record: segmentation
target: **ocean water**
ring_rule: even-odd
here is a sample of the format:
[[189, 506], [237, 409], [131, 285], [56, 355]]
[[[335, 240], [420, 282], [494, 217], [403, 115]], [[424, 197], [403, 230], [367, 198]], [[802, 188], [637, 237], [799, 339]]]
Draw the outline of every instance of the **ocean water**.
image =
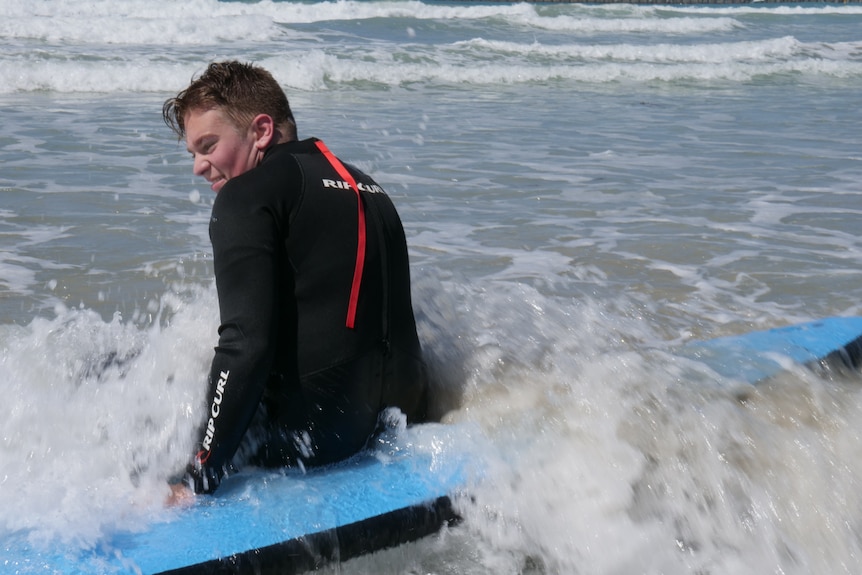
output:
[[481, 464], [485, 477], [459, 505], [465, 521], [441, 536], [329, 568], [336, 573], [527, 574], [750, 574], [859, 573], [862, 565], [862, 378], [791, 371], [738, 399], [739, 384], [673, 352], [685, 342], [837, 315], [862, 315], [862, 6], [857, 4], [745, 5], [714, 7], [388, 1], [289, 2], [0, 0], [0, 460], [0, 535], [27, 531], [35, 544], [81, 549], [107, 545], [112, 532], [137, 528], [161, 513], [166, 477], [186, 461], [201, 403], [218, 320], [207, 231], [212, 192], [191, 174], [191, 158], [161, 122], [161, 104], [213, 60], [235, 58], [261, 63], [285, 86], [303, 137], [319, 136], [340, 156], [374, 175], [397, 203], [409, 238], [419, 332], [438, 388], [438, 407]]

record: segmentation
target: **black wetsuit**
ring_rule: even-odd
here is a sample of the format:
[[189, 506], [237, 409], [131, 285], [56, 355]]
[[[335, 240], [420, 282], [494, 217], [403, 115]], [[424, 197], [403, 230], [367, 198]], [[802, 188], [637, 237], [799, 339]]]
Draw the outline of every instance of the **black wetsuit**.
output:
[[[318, 139], [280, 144], [269, 149], [259, 166], [227, 182], [215, 198], [210, 226], [221, 321], [218, 344], [212, 366], [206, 414], [194, 463], [189, 466], [186, 479], [196, 492], [213, 492], [242, 443], [246, 462], [263, 466], [318, 465], [343, 459], [361, 450], [375, 429], [379, 412], [387, 406], [399, 407], [411, 422], [423, 419], [426, 406], [426, 380], [411, 302], [408, 257], [403, 227], [391, 200], [371, 178], [350, 166], [345, 179], [322, 151]], [[353, 287], [358, 268], [362, 282]], [[346, 182], [353, 176], [358, 191]], [[361, 193], [363, 215], [356, 201]]]

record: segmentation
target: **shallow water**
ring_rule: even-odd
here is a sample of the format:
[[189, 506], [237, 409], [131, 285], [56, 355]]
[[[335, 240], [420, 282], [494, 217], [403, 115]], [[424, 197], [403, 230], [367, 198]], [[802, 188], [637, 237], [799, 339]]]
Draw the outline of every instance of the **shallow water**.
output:
[[862, 102], [862, 8], [855, 5], [664, 7], [392, 2], [18, 2], [0, 0], [0, 193], [0, 395], [0, 532], [29, 529], [37, 540], [77, 547], [97, 546], [113, 530], [133, 528], [159, 514], [166, 476], [186, 460], [218, 323], [207, 233], [212, 193], [192, 177], [189, 155], [160, 122], [160, 104], [214, 58], [251, 59], [271, 69], [287, 90], [303, 136], [319, 136], [340, 156], [373, 174], [396, 201], [409, 237], [420, 335], [441, 390], [440, 403], [487, 471], [461, 507], [465, 522], [442, 536], [333, 568], [345, 573], [854, 573], [859, 570], [862, 469], [858, 378], [821, 378], [795, 370], [739, 399], [737, 384], [672, 353], [683, 342], [835, 315], [859, 315], [862, 286], [860, 106]]

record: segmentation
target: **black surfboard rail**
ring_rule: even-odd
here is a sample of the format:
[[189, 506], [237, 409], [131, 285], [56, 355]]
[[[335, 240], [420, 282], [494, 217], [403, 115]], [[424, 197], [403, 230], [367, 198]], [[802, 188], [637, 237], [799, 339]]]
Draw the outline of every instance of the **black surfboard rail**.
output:
[[327, 564], [335, 563], [418, 540], [437, 532], [445, 526], [456, 526], [461, 520], [448, 496], [444, 496], [423, 504], [399, 509], [350, 524], [288, 540], [276, 544], [189, 566], [162, 572], [156, 575], [293, 575], [315, 570]]

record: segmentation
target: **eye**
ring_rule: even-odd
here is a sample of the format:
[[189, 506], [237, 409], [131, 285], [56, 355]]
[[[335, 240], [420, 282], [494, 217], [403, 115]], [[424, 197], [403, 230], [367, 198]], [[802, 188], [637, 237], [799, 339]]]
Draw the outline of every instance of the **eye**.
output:
[[217, 142], [217, 138], [207, 138], [196, 142], [195, 145], [190, 146], [188, 150], [194, 159], [199, 155], [207, 155], [212, 152]]

